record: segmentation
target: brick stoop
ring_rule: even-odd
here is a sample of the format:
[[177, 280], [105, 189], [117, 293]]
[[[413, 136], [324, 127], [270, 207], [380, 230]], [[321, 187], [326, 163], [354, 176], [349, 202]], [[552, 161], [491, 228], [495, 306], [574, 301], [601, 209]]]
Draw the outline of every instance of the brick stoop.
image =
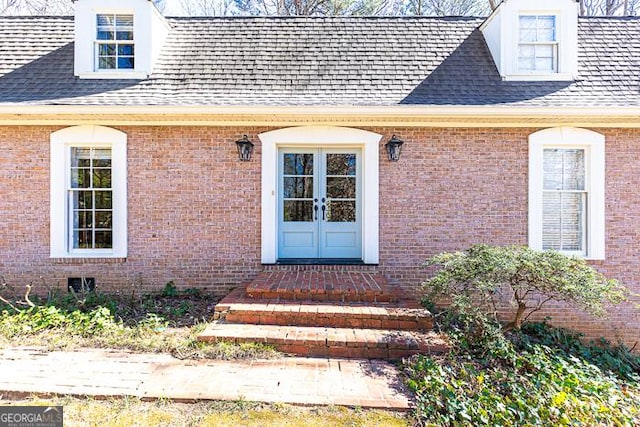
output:
[[333, 357], [383, 359], [395, 360], [418, 353], [431, 354], [442, 354], [448, 350], [448, 343], [434, 332], [424, 332], [374, 329], [310, 327], [269, 325], [235, 324], [216, 321], [197, 337], [201, 341], [230, 341], [235, 343], [258, 342], [272, 345], [282, 352], [308, 357]]
[[414, 300], [403, 298], [402, 294], [391, 289], [383, 276], [374, 271], [361, 269], [351, 270], [331, 268], [310, 269], [288, 266], [284, 269], [266, 270], [248, 285], [236, 288], [216, 305], [213, 322], [197, 339], [203, 341], [259, 342], [270, 344], [281, 351], [302, 356], [396, 359], [418, 353], [441, 353], [449, 349], [446, 341], [431, 331], [433, 324], [432, 315]]
[[250, 298], [302, 301], [363, 302], [397, 302], [397, 295], [389, 290], [388, 282], [381, 274], [369, 271], [347, 270], [305, 269], [303, 270], [287, 270], [265, 271], [259, 274], [246, 288], [246, 295]]

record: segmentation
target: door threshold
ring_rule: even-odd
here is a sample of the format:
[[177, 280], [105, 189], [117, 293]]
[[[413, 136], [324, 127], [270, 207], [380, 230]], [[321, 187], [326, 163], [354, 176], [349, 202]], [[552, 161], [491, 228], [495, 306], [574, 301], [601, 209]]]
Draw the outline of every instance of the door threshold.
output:
[[340, 258], [285, 258], [283, 259], [278, 259], [275, 264], [278, 265], [366, 265], [362, 259]]

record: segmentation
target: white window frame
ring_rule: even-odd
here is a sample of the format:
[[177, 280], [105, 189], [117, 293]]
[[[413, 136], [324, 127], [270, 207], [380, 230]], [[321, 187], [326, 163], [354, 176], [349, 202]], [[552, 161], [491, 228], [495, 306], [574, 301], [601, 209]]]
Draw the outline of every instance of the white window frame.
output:
[[[560, 19], [558, 14], [554, 13], [522, 13], [518, 15], [518, 26], [516, 56], [516, 72], [520, 74], [557, 74], [559, 71], [559, 43], [558, 39], [559, 31], [559, 27], [558, 29]], [[554, 17], [554, 41], [532, 41], [534, 42], [520, 40], [520, 34], [521, 30], [520, 23], [521, 17], [536, 17], [536, 21], [541, 17]], [[535, 51], [537, 46], [551, 46], [553, 54], [552, 63], [553, 61], [553, 70], [542, 70], [534, 68], [530, 70], [521, 69], [519, 65], [520, 51], [520, 47], [524, 45], [533, 46]], [[536, 56], [534, 52], [534, 65]]]
[[[127, 254], [127, 135], [119, 130], [101, 126], [88, 125], [65, 128], [52, 133], [50, 139], [50, 257], [55, 258], [126, 258]], [[112, 152], [113, 247], [109, 249], [72, 249], [71, 244], [71, 228], [68, 190], [70, 181], [71, 147], [104, 148], [110, 148]]]
[[[96, 24], [94, 34], [94, 71], [100, 73], [128, 73], [135, 72], [136, 68], [136, 56], [135, 52], [136, 48], [135, 37], [136, 37], [135, 24], [135, 17], [133, 13], [122, 13], [108, 12], [106, 13], [96, 13], [95, 18]], [[114, 17], [114, 39], [104, 40], [98, 39], [98, 33], [100, 29], [97, 23], [97, 18], [101, 15]], [[100, 68], [99, 64], [100, 56], [99, 51], [102, 44], [114, 45], [116, 52], [115, 57], [116, 61], [115, 68]], [[132, 16], [132, 22], [131, 31], [133, 34], [133, 38], [129, 40], [117, 40], [117, 16]], [[121, 45], [129, 45], [133, 46], [134, 52], [132, 56], [134, 63], [134, 68], [120, 68], [118, 65], [118, 57], [119, 59], [118, 48]]]
[[599, 260], [605, 259], [605, 140], [604, 135], [585, 129], [566, 127], [561, 127], [542, 130], [529, 135], [529, 246], [534, 249], [543, 250], [543, 155], [544, 149], [562, 148], [585, 149], [585, 188], [587, 192], [587, 213], [585, 234], [586, 238], [585, 253], [579, 254], [573, 251], [564, 252], [569, 255], [577, 255], [586, 259]]

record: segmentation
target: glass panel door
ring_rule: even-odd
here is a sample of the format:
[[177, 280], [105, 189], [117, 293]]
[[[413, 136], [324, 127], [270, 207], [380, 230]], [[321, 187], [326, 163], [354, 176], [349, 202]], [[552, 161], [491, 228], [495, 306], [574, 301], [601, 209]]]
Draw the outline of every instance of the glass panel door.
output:
[[318, 258], [318, 253], [318, 191], [317, 166], [318, 150], [296, 149], [280, 150], [279, 157], [278, 220], [278, 246], [279, 258]]
[[362, 259], [362, 245], [360, 211], [361, 176], [360, 153], [359, 149], [303, 149], [291, 148], [279, 150], [278, 223], [278, 258], [339, 258]]
[[321, 165], [320, 190], [322, 217], [319, 223], [320, 244], [319, 257], [326, 258], [362, 259], [362, 245], [360, 211], [361, 176], [360, 149], [321, 149]]

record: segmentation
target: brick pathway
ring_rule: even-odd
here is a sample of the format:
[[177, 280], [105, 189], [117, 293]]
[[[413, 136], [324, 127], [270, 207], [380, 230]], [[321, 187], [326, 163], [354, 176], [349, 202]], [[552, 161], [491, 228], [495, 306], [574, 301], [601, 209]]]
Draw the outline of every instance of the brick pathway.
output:
[[122, 351], [89, 349], [67, 352], [62, 351], [48, 352], [31, 348], [0, 349], [0, 395], [6, 397], [36, 394], [79, 395], [98, 397], [134, 396], [145, 399], [166, 398], [183, 401], [206, 400], [241, 400], [311, 405], [327, 404], [405, 410], [409, 408], [410, 398], [400, 379], [398, 370], [392, 365], [383, 361], [306, 358], [285, 358], [274, 360], [239, 361], [179, 360], [164, 354], [138, 354]]

